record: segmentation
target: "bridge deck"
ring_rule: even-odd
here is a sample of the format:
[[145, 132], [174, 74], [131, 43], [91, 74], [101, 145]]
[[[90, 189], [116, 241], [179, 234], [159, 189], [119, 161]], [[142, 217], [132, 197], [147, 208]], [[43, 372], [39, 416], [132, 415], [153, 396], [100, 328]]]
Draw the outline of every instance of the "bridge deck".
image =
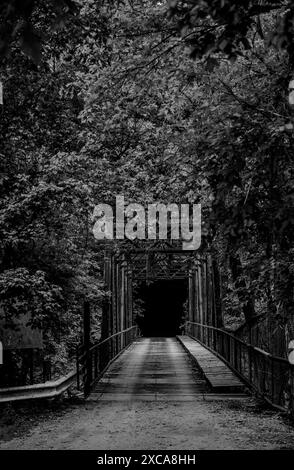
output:
[[115, 361], [97, 384], [95, 389], [90, 396], [90, 400], [108, 400], [123, 401], [127, 400], [134, 401], [138, 400], [159, 401], [192, 401], [210, 392], [209, 388], [200, 371], [195, 365], [185, 350], [176, 338], [139, 338]]
[[221, 391], [236, 390], [240, 390], [244, 389], [244, 385], [228, 366], [210, 351], [195, 340], [188, 336], [178, 336], [179, 340], [187, 351], [196, 361], [213, 390]]
[[185, 401], [194, 400], [196, 396], [202, 395], [206, 390], [207, 386], [200, 373], [193, 369], [190, 358], [176, 338], [159, 338], [140, 338], [136, 341], [112, 364], [99, 382], [90, 397], [91, 400], [97, 398], [104, 400], [144, 400], [153, 401], [168, 400]]

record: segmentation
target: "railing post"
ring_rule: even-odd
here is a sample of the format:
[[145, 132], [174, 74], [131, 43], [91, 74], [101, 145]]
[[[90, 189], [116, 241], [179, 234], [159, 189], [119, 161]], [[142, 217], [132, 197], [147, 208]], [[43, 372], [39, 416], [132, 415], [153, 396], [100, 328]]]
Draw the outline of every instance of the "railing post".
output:
[[227, 346], [227, 350], [226, 354], [227, 356], [227, 360], [230, 364], [231, 358], [231, 340], [230, 336], [227, 336], [226, 338]]
[[291, 416], [294, 417], [294, 366], [292, 365], [291, 365], [289, 373], [290, 375], [290, 412]]
[[[275, 388], [274, 381], [274, 361], [272, 357], [271, 358], [271, 388], [272, 402], [274, 403]], [[291, 371], [290, 372], [291, 374]]]
[[238, 360], [237, 353], [238, 355], [237, 350], [238, 352], [237, 344], [238, 344], [236, 339], [234, 337], [234, 366], [235, 370], [238, 370]]
[[32, 348], [28, 350], [29, 352], [29, 366], [30, 382], [31, 386], [34, 382], [34, 349]]
[[76, 366], [77, 376], [76, 374], [77, 380], [77, 388], [79, 391], [80, 387], [80, 372], [79, 355], [79, 346], [77, 346], [76, 353]]
[[249, 375], [249, 381], [251, 385], [252, 383], [253, 378], [252, 375], [253, 375], [252, 372], [252, 347], [251, 343], [248, 347], [248, 359]]
[[90, 346], [90, 307], [89, 302], [85, 301], [84, 306], [84, 340], [85, 360], [86, 358], [85, 366], [86, 364], [85, 372], [84, 395], [87, 396], [90, 394], [92, 379], [92, 364]]
[[94, 374], [95, 380], [99, 374], [100, 371], [98, 365], [98, 357], [99, 351], [98, 353], [98, 348], [95, 348], [94, 355]]

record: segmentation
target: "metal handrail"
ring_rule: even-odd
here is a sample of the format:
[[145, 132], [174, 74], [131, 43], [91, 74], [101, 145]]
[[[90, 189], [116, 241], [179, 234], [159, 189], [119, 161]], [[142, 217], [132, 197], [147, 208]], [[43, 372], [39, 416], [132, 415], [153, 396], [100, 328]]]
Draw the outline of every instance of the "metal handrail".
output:
[[195, 322], [185, 321], [185, 333], [196, 339], [222, 359], [250, 388], [256, 392], [272, 405], [280, 409], [294, 414], [294, 365], [290, 364], [287, 359], [277, 356], [271, 354], [238, 338], [231, 333], [216, 327]]
[[237, 337], [231, 333], [227, 331], [220, 328], [214, 327], [210, 325], [206, 325], [196, 322], [186, 321], [185, 323], [189, 324], [193, 324], [204, 327], [208, 329], [210, 329], [218, 331], [226, 335], [231, 337], [237, 342], [251, 348], [256, 351], [270, 358], [277, 360], [277, 361], [292, 365], [288, 362], [288, 360], [279, 356], [276, 356], [258, 347], [252, 345]]
[[[99, 380], [112, 361], [114, 361], [122, 351], [126, 349], [130, 344], [138, 335], [138, 325], [134, 325], [121, 331], [117, 332], [106, 338], [91, 346], [86, 350], [84, 346], [82, 345], [77, 348], [77, 385], [78, 389], [83, 388], [85, 396], [89, 395], [90, 392], [96, 381]], [[80, 381], [81, 375], [82, 377], [82, 381]]]
[[90, 351], [98, 347], [112, 339], [127, 332], [132, 330], [133, 329], [138, 327], [135, 325], [133, 325], [133, 326], [116, 333], [108, 337], [103, 340], [101, 340], [94, 345], [90, 347]]

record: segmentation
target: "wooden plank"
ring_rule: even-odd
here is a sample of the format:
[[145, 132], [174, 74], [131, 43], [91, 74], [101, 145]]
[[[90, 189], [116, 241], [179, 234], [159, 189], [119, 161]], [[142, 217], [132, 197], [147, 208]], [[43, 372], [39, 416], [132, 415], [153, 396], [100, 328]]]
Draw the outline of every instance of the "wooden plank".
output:
[[241, 381], [231, 370], [228, 366], [210, 351], [195, 340], [188, 336], [177, 336], [178, 339], [186, 350], [197, 363], [212, 388], [221, 391], [226, 391], [232, 389], [240, 392], [240, 389], [244, 389], [244, 385]]

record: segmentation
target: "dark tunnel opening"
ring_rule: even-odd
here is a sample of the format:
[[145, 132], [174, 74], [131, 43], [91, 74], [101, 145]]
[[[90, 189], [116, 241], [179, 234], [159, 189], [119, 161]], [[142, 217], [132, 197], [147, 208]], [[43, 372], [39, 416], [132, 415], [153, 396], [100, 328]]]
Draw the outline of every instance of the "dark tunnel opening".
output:
[[150, 337], [170, 337], [178, 335], [181, 331], [180, 327], [183, 322], [183, 318], [184, 314], [183, 307], [188, 295], [188, 284], [187, 280], [182, 279], [180, 280], [156, 280], [149, 284], [141, 283], [137, 291], [137, 297], [143, 301], [143, 312], [137, 319], [140, 328], [143, 336]]

